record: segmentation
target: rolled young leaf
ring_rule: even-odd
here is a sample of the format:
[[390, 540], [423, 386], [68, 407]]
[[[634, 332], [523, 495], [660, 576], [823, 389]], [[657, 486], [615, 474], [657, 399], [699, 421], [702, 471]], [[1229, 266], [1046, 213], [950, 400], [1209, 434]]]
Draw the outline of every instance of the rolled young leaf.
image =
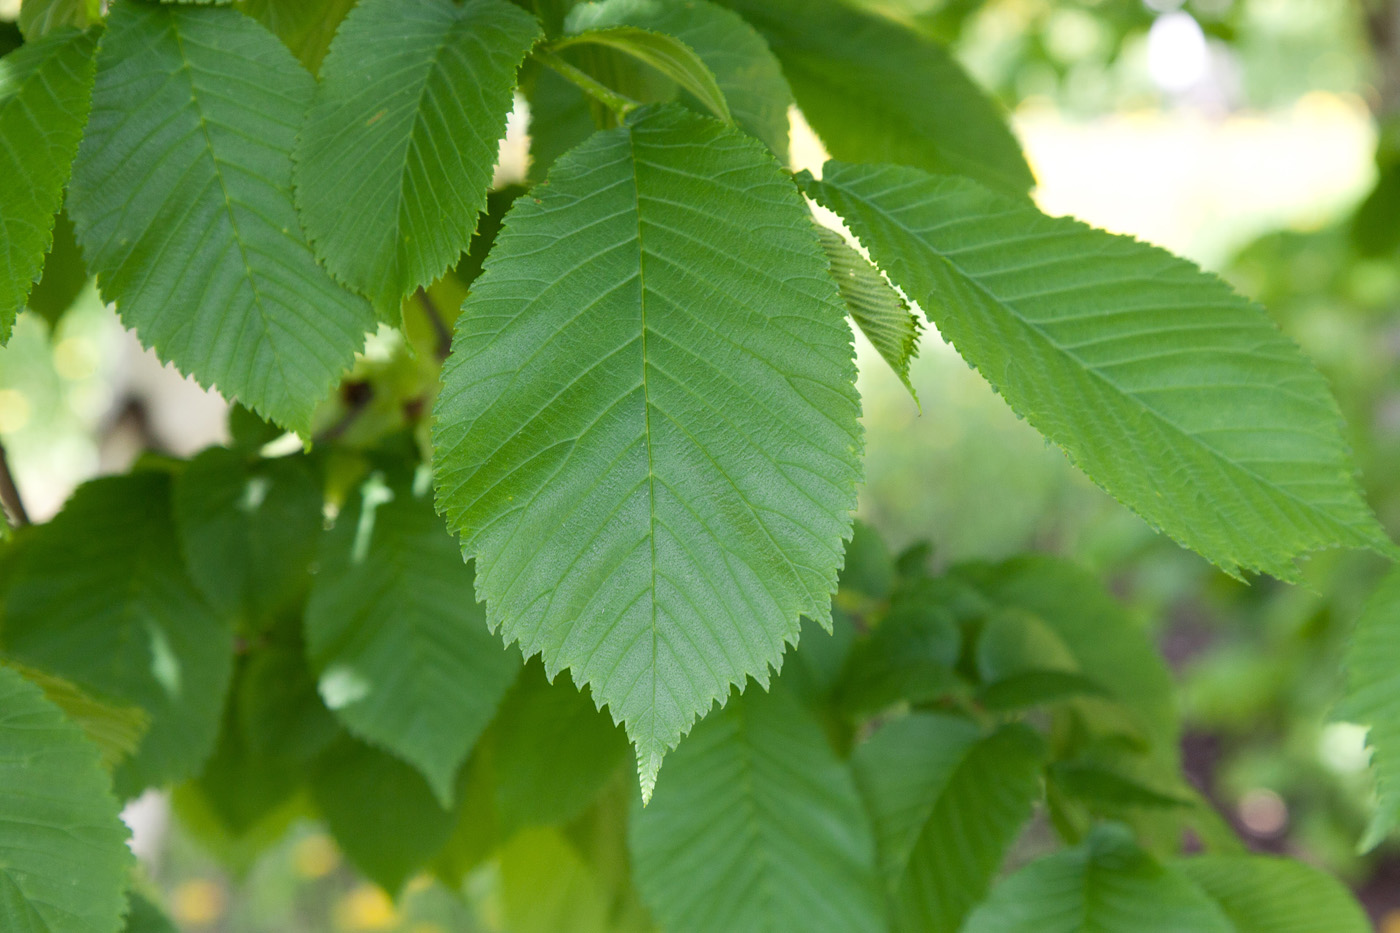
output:
[[548, 181], [517, 200], [460, 316], [436, 411], [434, 464], [439, 506], [477, 566], [477, 585], [491, 623], [553, 673], [564, 667], [625, 725], [638, 753], [643, 792], [648, 795], [662, 757], [715, 701], [750, 675], [762, 682], [798, 633], [801, 614], [830, 625], [830, 601], [853, 508], [861, 442], [850, 330], [807, 212], [790, 181], [759, 142], [710, 119], [673, 106], [642, 111], [626, 126], [598, 134], [556, 163]]
[[1086, 474], [1153, 525], [1233, 574], [1247, 568], [1294, 580], [1296, 558], [1312, 550], [1342, 546], [1394, 550], [1357, 487], [1338, 411], [1322, 376], [1261, 310], [1197, 267], [1162, 250], [1064, 218], [1048, 218], [1027, 202], [995, 193], [966, 178], [933, 176], [913, 168], [829, 163], [821, 180], [806, 180], [808, 194], [843, 217], [875, 261], [1018, 413], [1063, 449]]

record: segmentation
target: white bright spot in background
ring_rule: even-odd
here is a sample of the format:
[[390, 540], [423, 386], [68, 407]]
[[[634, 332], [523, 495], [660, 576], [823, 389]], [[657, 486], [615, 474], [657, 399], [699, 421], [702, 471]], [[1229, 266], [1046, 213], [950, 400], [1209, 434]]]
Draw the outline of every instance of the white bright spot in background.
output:
[[1319, 738], [1317, 753], [1320, 762], [1336, 774], [1356, 774], [1365, 770], [1370, 760], [1370, 752], [1366, 745], [1367, 727], [1351, 723], [1338, 722], [1325, 725]]
[[1205, 35], [1196, 20], [1189, 13], [1175, 11], [1157, 17], [1149, 31], [1148, 40], [1148, 66], [1151, 79], [1163, 90], [1175, 93], [1187, 91], [1206, 79], [1209, 67], [1209, 54]]

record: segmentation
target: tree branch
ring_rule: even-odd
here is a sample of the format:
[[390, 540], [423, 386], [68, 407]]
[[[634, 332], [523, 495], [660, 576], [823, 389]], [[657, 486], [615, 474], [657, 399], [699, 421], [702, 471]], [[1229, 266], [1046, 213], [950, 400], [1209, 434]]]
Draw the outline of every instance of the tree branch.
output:
[[18, 527], [30, 524], [30, 519], [11, 471], [3, 444], [0, 442], [0, 500], [12, 526]]

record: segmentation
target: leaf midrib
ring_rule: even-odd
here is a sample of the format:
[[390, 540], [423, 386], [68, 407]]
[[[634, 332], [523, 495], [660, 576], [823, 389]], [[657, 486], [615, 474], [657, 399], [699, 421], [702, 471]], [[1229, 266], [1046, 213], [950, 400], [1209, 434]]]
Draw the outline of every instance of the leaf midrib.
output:
[[181, 69], [186, 75], [190, 89], [191, 104], [197, 114], [200, 131], [205, 143], [205, 148], [214, 167], [228, 220], [244, 266], [245, 276], [252, 293], [253, 303], [262, 325], [262, 339], [258, 342], [269, 351], [276, 366], [280, 382], [279, 391], [285, 394], [291, 382], [287, 375], [286, 363], [275, 342], [267, 338], [273, 332], [273, 326], [236, 219], [231, 198], [224, 176], [224, 165], [218, 155], [209, 130], [204, 107], [200, 101], [200, 94], [193, 65], [186, 51], [185, 44], [175, 13], [171, 13], [170, 27], [181, 61]]

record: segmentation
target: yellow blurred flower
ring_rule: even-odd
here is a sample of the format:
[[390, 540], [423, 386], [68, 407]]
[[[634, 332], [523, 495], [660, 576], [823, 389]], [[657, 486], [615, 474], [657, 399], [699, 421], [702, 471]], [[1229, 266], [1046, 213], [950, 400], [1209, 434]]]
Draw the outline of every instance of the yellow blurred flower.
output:
[[181, 928], [192, 927], [196, 928], [211, 925], [223, 915], [226, 907], [226, 893], [220, 885], [210, 880], [197, 879], [182, 883], [172, 893], [170, 905], [173, 918]]
[[336, 906], [336, 922], [340, 928], [351, 931], [376, 931], [393, 929], [398, 923], [400, 918], [392, 901], [383, 891], [372, 885], [365, 884], [358, 887], [346, 895]]

